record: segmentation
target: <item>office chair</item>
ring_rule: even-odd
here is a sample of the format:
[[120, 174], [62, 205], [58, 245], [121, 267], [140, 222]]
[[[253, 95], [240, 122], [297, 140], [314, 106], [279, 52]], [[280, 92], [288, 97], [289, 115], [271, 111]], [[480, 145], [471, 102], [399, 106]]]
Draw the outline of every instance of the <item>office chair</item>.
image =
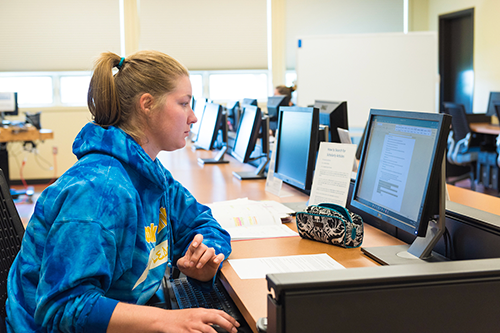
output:
[[471, 145], [471, 142], [473, 135], [468, 122], [464, 105], [450, 102], [443, 102], [443, 108], [444, 112], [452, 116], [452, 124], [447, 143], [447, 161], [451, 164], [462, 166], [469, 166], [470, 170], [469, 172], [454, 179], [447, 179], [447, 183], [454, 185], [455, 183], [464, 179], [470, 178], [471, 184], [471, 189], [475, 191], [475, 164], [478, 159], [480, 147]]
[[[497, 160], [497, 164], [499, 168], [500, 166], [500, 134], [499, 134], [496, 139]], [[497, 117], [500, 122], [500, 103], [495, 103], [494, 105]]]
[[5, 304], [7, 297], [7, 280], [10, 268], [14, 260], [20, 249], [22, 238], [24, 234], [24, 227], [14, 204], [6, 179], [2, 170], [0, 168], [0, 315], [1, 319], [0, 324], [0, 332], [6, 332], [5, 324], [6, 312]]

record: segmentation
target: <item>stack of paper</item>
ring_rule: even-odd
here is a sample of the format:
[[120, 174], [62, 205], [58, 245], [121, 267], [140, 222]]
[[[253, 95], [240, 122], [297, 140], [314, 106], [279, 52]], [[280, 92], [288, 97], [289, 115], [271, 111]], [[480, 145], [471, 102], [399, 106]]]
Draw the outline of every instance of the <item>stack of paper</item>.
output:
[[212, 209], [212, 213], [214, 217], [220, 224], [231, 236], [232, 240], [237, 240], [280, 237], [299, 236], [296, 232], [282, 224], [282, 218], [286, 218], [294, 211], [282, 204], [274, 201], [253, 201], [245, 198], [214, 203], [207, 205]]

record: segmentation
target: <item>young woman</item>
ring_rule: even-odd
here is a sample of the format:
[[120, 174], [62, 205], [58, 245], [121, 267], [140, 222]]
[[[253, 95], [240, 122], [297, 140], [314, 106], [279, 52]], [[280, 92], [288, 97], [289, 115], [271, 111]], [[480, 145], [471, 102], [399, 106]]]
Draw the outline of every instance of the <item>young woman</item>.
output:
[[[21, 250], [11, 269], [8, 283], [7, 332], [216, 332], [210, 325], [215, 324], [233, 333], [240, 324], [222, 311], [205, 309], [167, 310], [143, 305], [157, 292], [166, 269], [175, 266], [186, 275], [202, 284], [210, 284], [224, 259], [230, 254], [230, 237], [213, 218], [209, 208], [198, 203], [180, 183], [176, 182], [158, 160], [157, 155], [161, 150], [172, 151], [183, 147], [191, 125], [197, 120], [190, 106], [192, 92], [187, 69], [168, 55], [153, 51], [142, 51], [124, 59], [112, 53], [103, 53], [96, 63], [88, 94], [88, 105], [94, 121], [84, 126], [73, 143], [73, 150], [79, 161], [41, 194], [25, 233]], [[119, 69], [112, 75], [114, 66]]]

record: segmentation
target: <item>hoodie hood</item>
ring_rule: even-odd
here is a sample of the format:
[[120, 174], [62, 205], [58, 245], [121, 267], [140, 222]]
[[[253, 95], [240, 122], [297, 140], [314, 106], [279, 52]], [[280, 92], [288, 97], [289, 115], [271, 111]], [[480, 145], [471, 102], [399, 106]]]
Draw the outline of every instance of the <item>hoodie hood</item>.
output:
[[130, 167], [141, 175], [149, 180], [160, 188], [166, 190], [166, 177], [165, 170], [158, 159], [152, 160], [138, 143], [129, 135], [119, 128], [111, 126], [106, 129], [94, 123], [89, 123], [85, 125], [77, 136], [73, 144], [73, 152], [79, 160], [89, 154], [103, 154], [112, 156]]

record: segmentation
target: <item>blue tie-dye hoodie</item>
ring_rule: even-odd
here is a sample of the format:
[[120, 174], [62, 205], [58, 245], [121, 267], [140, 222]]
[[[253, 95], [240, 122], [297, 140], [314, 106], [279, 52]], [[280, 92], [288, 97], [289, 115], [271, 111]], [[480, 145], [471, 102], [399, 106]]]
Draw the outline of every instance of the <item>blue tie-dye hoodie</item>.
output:
[[21, 249], [10, 271], [8, 283], [7, 320], [7, 332], [105, 332], [112, 313], [118, 301], [143, 305], [158, 289], [167, 267], [175, 264], [187, 249], [195, 234], [202, 233], [205, 244], [228, 257], [230, 253], [230, 237], [213, 218], [209, 208], [198, 203], [188, 191], [174, 179], [158, 160], [152, 161], [142, 148], [127, 134], [115, 127], [104, 129], [90, 122], [84, 127], [75, 140], [73, 150], [78, 159], [77, 163], [41, 194], [26, 230]]

